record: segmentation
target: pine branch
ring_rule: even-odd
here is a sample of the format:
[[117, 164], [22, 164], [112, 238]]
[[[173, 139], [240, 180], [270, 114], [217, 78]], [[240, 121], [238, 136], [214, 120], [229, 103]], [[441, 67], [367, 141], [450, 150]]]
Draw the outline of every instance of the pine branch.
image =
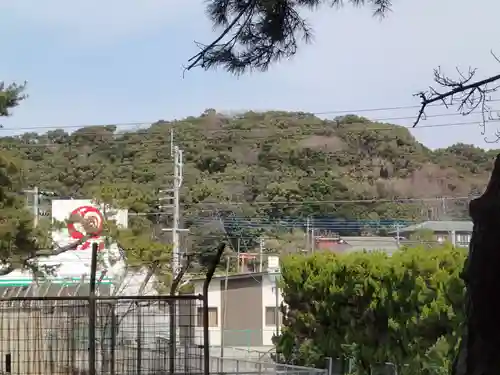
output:
[[[266, 71], [271, 64], [295, 55], [301, 43], [312, 41], [312, 31], [302, 14], [303, 9], [316, 10], [322, 5], [329, 5], [333, 7], [340, 7], [345, 3], [341, 0], [303, 0], [299, 1], [289, 0], [208, 0], [207, 13], [215, 28], [222, 28], [222, 31], [216, 39], [207, 45], [196, 43], [200, 48], [200, 52], [191, 58], [185, 71], [198, 67], [208, 69], [222, 66], [225, 70], [237, 75], [252, 70]], [[391, 0], [349, 0], [345, 2], [355, 6], [371, 6], [375, 16], [383, 16], [390, 11]]]
[[[43, 256], [55, 256], [71, 250], [75, 249], [86, 241], [92, 237], [90, 236], [86, 236], [81, 239], [77, 241], [62, 247], [59, 247], [55, 250], [45, 249], [36, 251], [33, 256], [27, 258], [21, 262], [21, 267], [27, 267], [30, 261], [38, 257]], [[0, 270], [0, 276], [4, 276], [9, 274], [13, 272], [16, 268], [13, 264], [9, 264], [6, 268]], [[54, 243], [54, 245], [58, 245]]]

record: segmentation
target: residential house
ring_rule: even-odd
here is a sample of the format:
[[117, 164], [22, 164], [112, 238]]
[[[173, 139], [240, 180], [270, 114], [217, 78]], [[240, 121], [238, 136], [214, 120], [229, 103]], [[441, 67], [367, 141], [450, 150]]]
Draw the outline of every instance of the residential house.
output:
[[[276, 278], [279, 274], [275, 272], [257, 272], [225, 276], [221, 275], [214, 276], [209, 286], [208, 295], [210, 346], [220, 346], [242, 348], [260, 348], [264, 347], [268, 349], [272, 347], [272, 338], [279, 330], [281, 319], [281, 312], [279, 308], [282, 302], [282, 295], [276, 287]], [[195, 327], [194, 335], [190, 335], [198, 345], [202, 345], [203, 309], [200, 301], [193, 316]], [[191, 280], [195, 289], [195, 294], [202, 293], [204, 278]]]
[[410, 239], [412, 234], [416, 234], [420, 231], [428, 231], [432, 232], [433, 239], [438, 242], [442, 243], [447, 241], [451, 242], [454, 246], [468, 247], [470, 242], [473, 228], [473, 223], [470, 221], [426, 221], [421, 223], [407, 226], [392, 232], [392, 234]]

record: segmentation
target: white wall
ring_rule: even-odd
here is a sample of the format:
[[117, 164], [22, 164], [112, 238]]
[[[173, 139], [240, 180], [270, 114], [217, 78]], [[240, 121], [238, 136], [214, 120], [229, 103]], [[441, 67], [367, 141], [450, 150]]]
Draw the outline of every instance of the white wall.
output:
[[[214, 279], [211, 283], [209, 287], [208, 296], [208, 308], [213, 307], [217, 308], [218, 322], [218, 327], [209, 327], [209, 337], [211, 346], [220, 346], [221, 342], [221, 323], [222, 319], [221, 292], [220, 284], [219, 279]], [[195, 340], [196, 345], [203, 345], [203, 328], [202, 323], [197, 321], [198, 318], [197, 313], [195, 310], [196, 317]], [[195, 283], [195, 294], [203, 294], [203, 281], [199, 281]], [[202, 301], [197, 301], [197, 306], [202, 307], [203, 305]]]
[[[43, 261], [47, 263], [60, 264], [59, 274], [67, 276], [78, 276], [90, 273], [91, 252], [89, 248], [83, 250], [81, 245], [74, 250], [63, 253], [59, 255], [46, 258]], [[65, 222], [69, 217], [72, 211], [83, 206], [91, 206], [97, 208], [101, 213], [110, 211], [110, 208], [96, 205], [90, 200], [52, 200], [52, 219], [61, 222]], [[61, 247], [77, 241], [70, 237], [67, 227], [52, 232], [52, 239]], [[110, 256], [117, 259], [121, 258], [118, 248], [114, 243], [101, 252], [100, 258], [106, 263]], [[118, 225], [126, 228], [128, 224], [128, 210], [117, 210], [117, 214], [113, 215], [107, 219], [115, 220]], [[119, 261], [113, 266], [107, 265], [109, 276], [118, 273], [123, 269], [124, 263]], [[91, 242], [101, 242], [105, 240], [103, 236]]]
[[[263, 303], [262, 310], [262, 320], [263, 324], [262, 328], [263, 332], [263, 346], [269, 346], [273, 345], [272, 340], [273, 335], [276, 333], [276, 325], [266, 326], [265, 315], [266, 307], [272, 307], [276, 306], [276, 292], [275, 287], [273, 283], [269, 278], [270, 277], [263, 276], [262, 285], [262, 299]], [[283, 300], [281, 293], [280, 292], [278, 298], [279, 306]]]
[[[79, 278], [83, 276], [88, 276], [90, 272], [91, 251], [77, 249], [54, 256], [46, 257], [40, 257], [37, 261], [41, 264], [59, 266], [58, 270], [55, 275], [56, 279], [69, 278]], [[101, 210], [105, 207], [98, 207], [90, 200], [52, 200], [52, 218], [58, 221], [63, 222], [67, 220], [71, 212], [75, 209], [82, 206], [93, 206]], [[66, 227], [52, 232], [53, 239], [60, 248], [76, 240], [70, 238]], [[0, 281], [7, 281], [21, 279], [27, 281], [32, 280], [32, 276], [30, 272], [17, 270], [8, 275], [0, 277]], [[128, 210], [116, 210], [115, 215], [111, 215], [111, 220], [115, 220], [119, 226], [127, 227], [128, 223]], [[119, 252], [116, 245], [108, 248], [103, 253], [113, 253], [119, 260]], [[108, 272], [107, 278], [112, 276], [112, 272]], [[123, 265], [117, 264], [117, 268], [123, 268]], [[107, 208], [108, 212], [111, 209]]]
[[[125, 262], [117, 245], [112, 243], [99, 253], [99, 258], [101, 265], [98, 266], [98, 272], [102, 268], [107, 269], [107, 276], [113, 280], [113, 292], [118, 289], [118, 293], [122, 295], [136, 295], [146, 276], [147, 270], [135, 272], [127, 272], [125, 266]], [[98, 209], [105, 220], [112, 220], [119, 226], [123, 228], [128, 227], [128, 210], [124, 209], [114, 209], [108, 205], [100, 205], [96, 204], [91, 200], [52, 200], [52, 219], [61, 222], [65, 222], [69, 217], [72, 211], [83, 206], [91, 206]], [[90, 248], [84, 249], [80, 246], [75, 249], [53, 257], [43, 261], [61, 265], [58, 273], [70, 276], [89, 275], [90, 271], [91, 253]], [[71, 238], [67, 228], [63, 228], [57, 231], [53, 231], [52, 236], [55, 242], [62, 246], [66, 245], [77, 240]], [[143, 294], [149, 295], [157, 294], [154, 288], [154, 276], [149, 282]], [[93, 241], [99, 243], [106, 240], [105, 237], [100, 237]]]

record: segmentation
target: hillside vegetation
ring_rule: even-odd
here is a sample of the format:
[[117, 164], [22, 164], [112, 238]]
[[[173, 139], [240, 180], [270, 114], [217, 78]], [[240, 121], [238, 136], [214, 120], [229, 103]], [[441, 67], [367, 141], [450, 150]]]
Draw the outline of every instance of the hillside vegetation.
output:
[[[209, 243], [223, 232], [251, 239], [264, 230], [262, 222], [268, 222], [276, 231], [284, 218], [326, 217], [332, 220], [410, 220], [429, 219], [429, 209], [439, 211], [442, 203], [434, 201], [397, 202], [401, 198], [430, 198], [446, 196], [464, 197], [482, 191], [496, 153], [463, 144], [433, 151], [416, 141], [406, 128], [384, 123], [375, 123], [361, 117], [350, 115], [325, 121], [307, 113], [273, 112], [259, 113], [251, 112], [229, 117], [210, 109], [199, 116], [171, 122], [161, 120], [146, 129], [125, 132], [113, 125], [84, 127], [69, 134], [74, 129], [54, 130], [44, 134], [28, 133], [18, 137], [4, 137], [0, 139], [0, 146], [8, 149], [23, 161], [23, 178], [25, 187], [38, 186], [42, 189], [56, 192], [61, 197], [106, 197], [134, 211], [154, 214], [147, 217], [153, 224], [160, 224], [166, 217], [158, 215], [158, 190], [172, 185], [172, 163], [170, 147], [170, 129], [174, 129], [176, 142], [185, 152], [185, 174], [182, 194], [184, 225], [191, 228], [192, 237]], [[465, 218], [464, 203], [455, 205], [451, 201], [446, 213], [449, 217]], [[360, 203], [336, 203], [331, 201], [370, 200], [375, 201]], [[258, 218], [260, 224], [252, 226], [250, 218]]]

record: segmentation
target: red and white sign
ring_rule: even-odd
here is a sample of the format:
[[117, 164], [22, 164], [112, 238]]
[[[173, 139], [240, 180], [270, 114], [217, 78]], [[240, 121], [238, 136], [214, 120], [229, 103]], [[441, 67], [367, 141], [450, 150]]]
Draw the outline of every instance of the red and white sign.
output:
[[[103, 228], [104, 218], [101, 212], [96, 207], [85, 205], [87, 206], [81, 206], [75, 209], [70, 213], [70, 217], [76, 215], [80, 216], [86, 221], [91, 223], [95, 230], [86, 241], [84, 241], [81, 245], [76, 248], [79, 250], [86, 250], [90, 248], [92, 243], [99, 242], [99, 250], [104, 250], [104, 242], [100, 235], [101, 235]], [[72, 239], [80, 240], [89, 235], [83, 228], [82, 224], [70, 222], [67, 226], [68, 233]]]
[[[81, 260], [90, 256], [90, 250], [93, 243], [99, 243], [99, 249], [105, 252], [109, 251], [114, 254], [118, 251], [116, 243], [106, 235], [104, 228], [105, 220], [114, 222], [118, 227], [127, 228], [128, 222], [128, 211], [125, 209], [114, 209], [100, 204], [96, 204], [92, 199], [71, 199], [57, 200], [52, 200], [51, 217], [57, 222], [72, 222], [59, 229], [54, 228], [52, 235], [53, 240], [60, 247], [67, 246], [78, 241], [79, 242], [86, 240], [73, 251], [66, 252], [58, 256], [58, 259], [76, 259]], [[89, 229], [82, 219], [92, 227], [89, 234], [85, 229]], [[78, 214], [79, 218], [74, 217]]]

